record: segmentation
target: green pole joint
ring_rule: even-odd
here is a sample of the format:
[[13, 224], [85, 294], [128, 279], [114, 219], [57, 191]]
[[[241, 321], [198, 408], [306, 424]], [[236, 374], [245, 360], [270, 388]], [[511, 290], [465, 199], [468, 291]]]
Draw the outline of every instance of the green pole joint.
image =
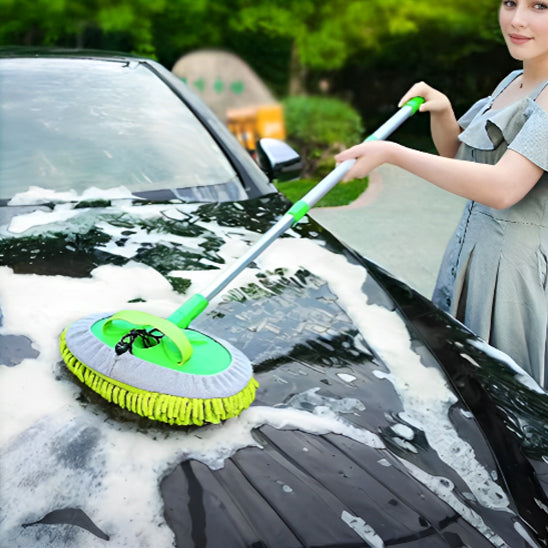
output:
[[403, 106], [409, 106], [412, 110], [412, 114], [414, 115], [419, 109], [421, 105], [425, 102], [424, 98], [420, 97], [414, 97], [405, 103]]
[[190, 298], [168, 318], [172, 322], [182, 329], [186, 328], [209, 304], [208, 300], [200, 294], [195, 294]]
[[296, 223], [306, 215], [310, 208], [310, 207], [304, 200], [299, 200], [288, 210], [288, 214], [292, 215], [295, 219], [294, 223]]

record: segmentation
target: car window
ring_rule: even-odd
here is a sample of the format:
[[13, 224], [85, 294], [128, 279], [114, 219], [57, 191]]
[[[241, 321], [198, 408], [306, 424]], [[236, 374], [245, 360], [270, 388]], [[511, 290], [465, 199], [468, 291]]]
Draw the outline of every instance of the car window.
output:
[[8, 199], [34, 185], [60, 192], [70, 190], [81, 192], [90, 187], [107, 189], [125, 186], [133, 192], [153, 191], [164, 189], [203, 187], [226, 184], [237, 180], [236, 172], [213, 138], [194, 115], [163, 81], [139, 62], [101, 61], [80, 61], [76, 59], [24, 59], [4, 59], [0, 65], [0, 199]]

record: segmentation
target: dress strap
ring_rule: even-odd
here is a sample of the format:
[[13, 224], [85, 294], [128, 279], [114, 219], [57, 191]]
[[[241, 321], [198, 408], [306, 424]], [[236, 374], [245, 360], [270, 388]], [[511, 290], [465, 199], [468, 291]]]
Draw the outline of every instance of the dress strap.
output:
[[497, 86], [493, 92], [491, 96], [492, 100], [493, 100], [505, 90], [510, 84], [514, 80], [523, 73], [523, 70], [514, 70], [505, 77]]
[[540, 94], [545, 88], [548, 84], [548, 79], [547, 79], [538, 86], [529, 96], [534, 102]]

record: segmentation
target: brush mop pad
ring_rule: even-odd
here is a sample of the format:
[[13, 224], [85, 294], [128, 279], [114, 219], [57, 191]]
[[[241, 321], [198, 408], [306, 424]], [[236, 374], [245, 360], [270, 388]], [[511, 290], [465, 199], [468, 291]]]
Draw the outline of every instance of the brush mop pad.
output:
[[[79, 380], [107, 400], [143, 417], [176, 425], [201, 425], [206, 422], [215, 423], [236, 416], [252, 403], [258, 383], [253, 379], [251, 363], [243, 353], [229, 343], [194, 330], [180, 328], [172, 322], [143, 313], [123, 311], [112, 316], [97, 314], [79, 320], [70, 325], [61, 336], [61, 353], [67, 366]], [[116, 348], [133, 332], [131, 322], [157, 326], [149, 333], [161, 340], [148, 346], [138, 337], [121, 350]]]

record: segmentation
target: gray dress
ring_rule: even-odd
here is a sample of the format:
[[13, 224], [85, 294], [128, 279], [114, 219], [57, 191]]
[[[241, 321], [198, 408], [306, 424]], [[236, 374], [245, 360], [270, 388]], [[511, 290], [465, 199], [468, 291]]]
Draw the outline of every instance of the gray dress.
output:
[[518, 203], [506, 209], [498, 210], [471, 201], [467, 203], [460, 222], [447, 247], [433, 295], [433, 302], [454, 316], [491, 345], [506, 353], [546, 389], [548, 384], [548, 172], [548, 113], [534, 101], [548, 84], [548, 80], [539, 86], [532, 94], [504, 108], [496, 110], [490, 109], [494, 100], [522, 71], [514, 71], [502, 81], [492, 95], [477, 102], [458, 122], [463, 129], [459, 137], [461, 143], [457, 158], [494, 165], [509, 148], [526, 157], [545, 171], [541, 178], [529, 193]]

